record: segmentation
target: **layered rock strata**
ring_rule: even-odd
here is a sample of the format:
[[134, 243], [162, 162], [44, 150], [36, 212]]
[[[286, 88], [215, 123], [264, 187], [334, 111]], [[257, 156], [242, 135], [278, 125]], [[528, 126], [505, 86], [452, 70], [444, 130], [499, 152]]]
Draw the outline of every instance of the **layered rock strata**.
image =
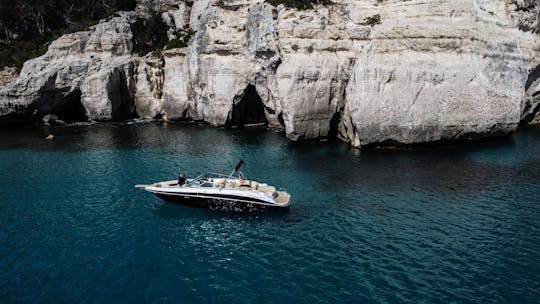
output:
[[[31, 118], [41, 119], [45, 114], [84, 116], [91, 120], [121, 120], [131, 117], [201, 120], [217, 126], [229, 125], [250, 115], [240, 105], [256, 98], [270, 125], [283, 127], [289, 139], [296, 140], [337, 135], [354, 146], [392, 144], [410, 144], [449, 140], [458, 140], [506, 134], [515, 130], [521, 122], [533, 120], [540, 107], [540, 4], [533, 0], [382, 0], [334, 0], [332, 4], [314, 5], [314, 9], [302, 10], [270, 5], [262, 0], [234, 0], [162, 1], [140, 0], [137, 12], [123, 12], [87, 31], [66, 35], [52, 43], [45, 55], [25, 63], [19, 77], [0, 88], [0, 120]], [[194, 33], [187, 46], [133, 55], [132, 26], [138, 16], [146, 17], [157, 13], [169, 27], [168, 38], [174, 41], [179, 31]]]

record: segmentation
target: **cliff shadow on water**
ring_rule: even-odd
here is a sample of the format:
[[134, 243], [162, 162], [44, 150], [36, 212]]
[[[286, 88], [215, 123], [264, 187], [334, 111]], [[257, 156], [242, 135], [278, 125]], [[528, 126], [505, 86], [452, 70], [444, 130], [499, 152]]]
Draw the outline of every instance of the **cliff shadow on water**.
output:
[[226, 128], [237, 127], [243, 127], [247, 125], [260, 124], [268, 124], [268, 120], [266, 118], [265, 107], [260, 96], [259, 96], [254, 85], [249, 84], [244, 91], [239, 101], [238, 102], [234, 102], [233, 107], [226, 124]]
[[[139, 124], [126, 124], [106, 123], [87, 126], [35, 127], [0, 129], [0, 153], [16, 150], [27, 151], [50, 151], [74, 153], [106, 153], [111, 150], [115, 153], [140, 154], [153, 160], [166, 159], [195, 159], [206, 158], [211, 161], [201, 166], [226, 168], [239, 158], [245, 159], [251, 168], [247, 173], [265, 172], [269, 167], [259, 166], [259, 161], [264, 160], [286, 177], [292, 174], [305, 174], [309, 176], [318, 176], [316, 185], [328, 190], [366, 188], [384, 192], [399, 193], [429, 190], [446, 195], [454, 199], [479, 195], [486, 189], [501, 189], [510, 181], [538, 181], [540, 127], [526, 128], [507, 139], [474, 144], [404, 151], [400, 150], [364, 150], [350, 149], [347, 144], [335, 139], [322, 141], [292, 142], [285, 139], [282, 133], [263, 128], [250, 128], [226, 130], [202, 127], [195, 124], [150, 122]], [[301, 184], [288, 185], [293, 191], [302, 192]], [[344, 205], [350, 199], [340, 194], [340, 200]], [[44, 138], [49, 134], [55, 134], [51, 141]], [[158, 170], [170, 170], [164, 163]], [[191, 167], [202, 171], [200, 165]]]

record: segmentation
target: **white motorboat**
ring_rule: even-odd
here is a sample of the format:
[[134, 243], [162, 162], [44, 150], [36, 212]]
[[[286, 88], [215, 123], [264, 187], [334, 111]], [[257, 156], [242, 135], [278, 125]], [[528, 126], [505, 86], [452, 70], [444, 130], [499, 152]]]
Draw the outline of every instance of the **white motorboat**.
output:
[[155, 195], [168, 202], [180, 204], [193, 207], [207, 208], [215, 210], [236, 211], [269, 210], [282, 210], [289, 207], [290, 203], [290, 195], [283, 189], [278, 190], [274, 187], [267, 184], [245, 179], [243, 174], [239, 170], [244, 161], [240, 161], [233, 172], [229, 175], [216, 173], [210, 173], [204, 174], [193, 179], [187, 179], [185, 185], [179, 185], [178, 180], [165, 181], [147, 185], [137, 185], [134, 187], [143, 189]]

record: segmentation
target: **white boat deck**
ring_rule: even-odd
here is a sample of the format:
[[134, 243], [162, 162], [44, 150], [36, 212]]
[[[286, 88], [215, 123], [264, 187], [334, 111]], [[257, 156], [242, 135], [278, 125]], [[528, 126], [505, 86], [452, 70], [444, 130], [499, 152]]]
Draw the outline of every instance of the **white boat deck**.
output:
[[[261, 192], [268, 196], [273, 197], [274, 202], [279, 205], [286, 205], [289, 203], [290, 195], [285, 191], [277, 191], [276, 188], [267, 184], [249, 180], [232, 179], [224, 178], [206, 178], [208, 179], [188, 180], [186, 184], [178, 187], [178, 181], [174, 180], [159, 182], [149, 185], [138, 185], [135, 187], [142, 188], [150, 187], [163, 188], [212, 188], [241, 191], [250, 191]], [[206, 186], [202, 185], [206, 183]]]

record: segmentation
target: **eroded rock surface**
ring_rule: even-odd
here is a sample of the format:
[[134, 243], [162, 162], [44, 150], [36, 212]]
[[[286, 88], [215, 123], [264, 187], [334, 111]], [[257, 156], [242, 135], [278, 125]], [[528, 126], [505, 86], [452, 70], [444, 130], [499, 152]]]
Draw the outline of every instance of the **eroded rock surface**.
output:
[[[540, 3], [534, 0], [422, 0], [400, 1], [336, 0], [330, 5], [315, 5], [313, 9], [301, 11], [281, 6], [275, 7], [261, 0], [204, 0], [192, 1], [172, 0], [162, 1], [140, 0], [137, 12], [123, 13], [86, 31], [64, 36], [51, 45], [47, 54], [26, 63], [19, 77], [0, 88], [0, 120], [13, 115], [42, 118], [44, 114], [57, 114], [61, 119], [66, 104], [80, 106], [88, 120], [121, 120], [134, 115], [147, 118], [202, 120], [220, 127], [239, 122], [236, 113], [240, 107], [264, 114], [269, 125], [284, 127], [289, 138], [296, 140], [336, 135], [356, 147], [373, 144], [408, 144], [495, 136], [515, 131], [520, 122], [533, 120], [540, 107]], [[137, 16], [149, 16], [157, 13], [169, 27], [168, 39], [175, 39], [181, 31], [193, 33], [187, 47], [155, 51], [149, 54], [133, 55], [131, 25]], [[258, 100], [249, 107], [243, 106], [247, 99]]]

